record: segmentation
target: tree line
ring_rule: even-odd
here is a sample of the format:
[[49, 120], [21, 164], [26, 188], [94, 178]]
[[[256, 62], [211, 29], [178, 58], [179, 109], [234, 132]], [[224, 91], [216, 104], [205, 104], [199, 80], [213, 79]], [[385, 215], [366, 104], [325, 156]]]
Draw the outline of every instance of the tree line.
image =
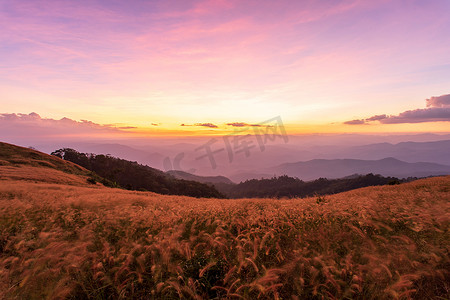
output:
[[221, 198], [225, 197], [213, 186], [189, 180], [177, 179], [162, 171], [130, 161], [102, 154], [82, 153], [70, 148], [62, 148], [51, 153], [51, 154], [79, 165], [93, 172], [102, 178], [93, 177], [88, 180], [93, 183], [99, 181], [107, 186], [119, 187], [131, 190], [149, 191], [162, 194], [183, 195], [195, 197]]
[[392, 177], [384, 177], [380, 175], [369, 174], [365, 175], [356, 175], [348, 178], [336, 179], [332, 179], [320, 178], [316, 180], [306, 182], [296, 178], [290, 177], [285, 175], [268, 179], [254, 179], [245, 181], [238, 184], [230, 184], [220, 183], [214, 185], [218, 190], [230, 198], [283, 198], [306, 197], [318, 195], [322, 195], [333, 194], [364, 187], [391, 184], [400, 184], [402, 180]]

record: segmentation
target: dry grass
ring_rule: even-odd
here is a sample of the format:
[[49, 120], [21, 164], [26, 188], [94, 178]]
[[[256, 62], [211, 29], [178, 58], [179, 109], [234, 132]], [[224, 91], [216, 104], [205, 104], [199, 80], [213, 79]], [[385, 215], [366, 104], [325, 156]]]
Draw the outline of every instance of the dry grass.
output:
[[372, 187], [320, 198], [282, 200], [262, 199], [241, 199], [237, 200], [203, 199], [110, 189], [97, 186], [89, 187], [8, 180], [0, 180], [0, 296], [9, 299], [129, 299], [197, 299], [212, 298], [277, 299], [433, 299], [449, 298], [450, 266], [449, 250], [450, 198], [450, 177], [440, 177], [394, 186]]
[[40, 152], [39, 151], [10, 144], [6, 143], [0, 142], [0, 166], [19, 167], [24, 166], [28, 166], [40, 168], [48, 168], [61, 171], [69, 174], [86, 175], [90, 174], [90, 172], [84, 168], [78, 165], [68, 161], [65, 161], [57, 157]]
[[65, 161], [55, 156], [48, 155], [44, 153], [35, 150], [6, 143], [0, 142], [0, 184], [4, 184], [4, 180], [16, 180], [38, 182], [52, 183], [81, 186], [86, 186], [90, 185], [86, 179], [92, 177], [92, 172], [80, 166], [68, 161]]
[[0, 165], [0, 185], [3, 180], [17, 180], [39, 182], [62, 184], [71, 185], [85, 186], [89, 185], [87, 180], [90, 176], [85, 176], [72, 174], [57, 170], [45, 167], [34, 167], [25, 165], [21, 166], [4, 166]]

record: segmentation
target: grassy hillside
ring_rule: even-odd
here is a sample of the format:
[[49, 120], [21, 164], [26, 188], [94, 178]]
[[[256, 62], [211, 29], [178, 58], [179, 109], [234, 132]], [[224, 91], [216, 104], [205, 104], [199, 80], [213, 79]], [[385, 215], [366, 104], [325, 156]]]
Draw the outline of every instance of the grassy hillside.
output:
[[78, 165], [44, 153], [31, 149], [0, 142], [0, 180], [10, 179], [23, 180], [38, 182], [56, 183], [87, 186], [89, 184], [86, 179], [93, 177], [92, 172]]
[[0, 166], [9, 166], [16, 167], [20, 166], [43, 167], [51, 168], [60, 171], [71, 174], [86, 175], [90, 173], [89, 171], [82, 167], [69, 161], [65, 161], [61, 159], [35, 150], [14, 145], [6, 143], [0, 142]]
[[113, 189], [97, 186], [78, 186], [6, 179], [0, 181], [0, 298], [13, 299], [180, 299], [222, 298], [267, 299], [447, 299], [450, 295], [450, 233], [450, 176], [422, 180], [400, 185], [365, 188], [331, 196], [284, 200], [264, 199], [201, 199]]

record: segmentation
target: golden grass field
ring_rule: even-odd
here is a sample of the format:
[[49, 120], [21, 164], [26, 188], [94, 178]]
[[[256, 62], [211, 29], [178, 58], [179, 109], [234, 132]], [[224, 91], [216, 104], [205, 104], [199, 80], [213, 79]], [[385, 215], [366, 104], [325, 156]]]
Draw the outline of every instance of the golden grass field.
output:
[[449, 296], [449, 213], [450, 177], [440, 177], [394, 186], [371, 187], [319, 198], [280, 200], [269, 199], [251, 200], [200, 199], [176, 196], [164, 196], [147, 192], [134, 192], [95, 186], [82, 186], [4, 179], [0, 180], [0, 285], [1, 296], [7, 299], [127, 299], [179, 299], [229, 298], [262, 299], [364, 299], [427, 298], [444, 299]]
[[425, 179], [401, 185], [370, 187], [330, 196], [288, 200], [266, 199], [202, 199], [114, 189], [87, 183], [88, 171], [48, 157], [29, 158], [33, 151], [22, 149], [28, 158], [9, 159], [0, 164], [0, 298], [9, 299], [266, 299], [448, 299], [450, 295], [450, 176]]

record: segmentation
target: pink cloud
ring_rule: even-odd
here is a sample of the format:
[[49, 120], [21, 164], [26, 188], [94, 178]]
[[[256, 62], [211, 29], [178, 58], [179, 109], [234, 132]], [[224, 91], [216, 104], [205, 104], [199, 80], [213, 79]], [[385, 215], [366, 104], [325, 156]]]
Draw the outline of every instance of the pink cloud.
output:
[[65, 117], [58, 120], [49, 118], [43, 118], [38, 114], [33, 112], [29, 114], [1, 113], [0, 116], [0, 135], [3, 138], [26, 138], [28, 137], [33, 139], [38, 138], [67, 138], [79, 136], [81, 137], [104, 136], [110, 136], [130, 132], [129, 129], [134, 129], [137, 127], [119, 127], [109, 124], [98, 124], [91, 121], [85, 120], [76, 121]]
[[439, 121], [450, 122], [450, 107], [442, 108], [436, 107], [434, 108], [418, 109], [414, 110], [410, 110], [403, 112], [396, 116], [389, 116], [379, 121], [383, 124], [387, 124], [410, 123], [438, 122]]
[[349, 125], [361, 125], [366, 124], [366, 123], [364, 119], [354, 119], [356, 120], [352, 120], [344, 122], [344, 124]]
[[358, 125], [369, 124], [370, 122], [377, 121], [383, 124], [417, 123], [434, 122], [450, 122], [450, 94], [448, 95], [444, 95], [437, 97], [433, 97], [426, 99], [427, 107], [429, 108], [420, 109], [408, 110], [401, 113], [397, 115], [388, 115], [384, 114], [380, 115], [376, 115], [366, 119], [360, 119], [348, 121], [344, 122], [344, 124], [351, 125]]
[[[4, 2], [0, 14], [0, 36], [1, 50], [0, 88], [12, 86], [28, 92], [18, 95], [11, 91], [5, 102], [7, 111], [18, 111], [21, 107], [10, 104], [24, 95], [33, 95], [36, 90], [43, 94], [38, 101], [56, 113], [67, 114], [65, 101], [80, 103], [80, 111], [87, 108], [92, 114], [103, 113], [105, 103], [110, 108], [109, 113], [123, 111], [123, 119], [110, 121], [126, 123], [137, 112], [158, 112], [155, 121], [164, 114], [170, 115], [180, 102], [196, 108], [213, 101], [225, 109], [238, 101], [253, 103], [263, 113], [276, 101], [280, 101], [279, 112], [298, 116], [302, 115], [302, 105], [308, 106], [311, 98], [326, 99], [324, 107], [334, 107], [334, 102], [361, 101], [355, 93], [393, 89], [397, 87], [425, 86], [415, 84], [421, 80], [415, 71], [432, 63], [438, 65], [448, 60], [448, 45], [442, 37], [448, 28], [444, 2], [429, 4], [412, 3], [405, 7], [400, 3], [386, 0], [374, 1], [352, 0], [326, 1], [237, 1], [213, 0], [168, 2], [164, 1], [64, 1], [25, 0]], [[223, 120], [242, 117], [236, 114], [222, 116], [224, 110], [218, 109], [211, 115], [207, 109], [195, 109], [199, 119], [216, 118]], [[124, 110], [126, 100], [134, 110]], [[256, 110], [248, 108], [248, 115], [253, 114]], [[299, 121], [292, 116], [292, 122]]]
[[379, 121], [387, 118], [388, 116], [385, 114], [381, 115], [376, 115], [366, 119], [366, 121]]
[[[330, 5], [306, 1], [301, 3], [275, 5], [270, 2], [251, 1], [245, 2], [205, 0], [180, 3], [176, 5], [140, 3], [131, 8], [97, 5], [90, 1], [75, 5], [68, 2], [59, 2], [52, 5], [46, 1], [29, 2], [25, 1], [11, 5], [15, 14], [2, 16], [4, 32], [8, 33], [12, 41], [18, 38], [31, 45], [28, 47], [29, 57], [38, 57], [33, 61], [35, 71], [28, 75], [27, 81], [42, 84], [42, 77], [37, 74], [45, 74], [46, 81], [50, 84], [62, 83], [66, 86], [72, 86], [74, 81], [83, 81], [87, 85], [97, 82], [101, 78], [113, 86], [116, 81], [129, 86], [136, 85], [145, 80], [149, 69], [156, 70], [161, 76], [161, 82], [174, 76], [174, 67], [181, 69], [185, 72], [175, 72], [179, 76], [186, 74], [196, 81], [215, 69], [220, 68], [228, 81], [237, 68], [250, 70], [241, 73], [245, 80], [252, 77], [250, 72], [255, 64], [265, 64], [276, 48], [285, 49], [287, 45], [277, 45], [276, 37], [279, 33], [292, 31], [292, 22], [279, 21], [287, 19], [311, 22], [328, 15], [346, 11], [356, 6], [357, 1], [344, 1], [337, 5]], [[23, 64], [10, 74], [19, 81], [25, 67]], [[260, 47], [264, 43], [271, 43], [275, 49]], [[129, 74], [135, 74], [135, 83], [125, 77]], [[125, 30], [131, 26], [140, 30]], [[56, 22], [55, 19], [63, 19], [65, 22]], [[276, 15], [277, 22], [270, 21]], [[134, 21], [141, 24], [137, 28]], [[302, 34], [303, 40], [308, 38]], [[170, 18], [170, 13], [176, 14]], [[197, 64], [205, 65], [200, 68]]]
[[199, 17], [207, 15], [216, 14], [222, 13], [223, 11], [231, 9], [236, 6], [236, 1], [224, 0], [205, 0], [201, 1], [193, 1], [192, 4], [185, 9], [180, 9], [174, 8], [172, 3], [168, 4], [164, 3], [160, 6], [164, 9], [157, 17], [161, 19], [170, 18], [195, 17]]
[[450, 94], [446, 94], [448, 95], [443, 95], [435, 97], [432, 97], [428, 99], [426, 99], [426, 106], [429, 107], [450, 107]]

